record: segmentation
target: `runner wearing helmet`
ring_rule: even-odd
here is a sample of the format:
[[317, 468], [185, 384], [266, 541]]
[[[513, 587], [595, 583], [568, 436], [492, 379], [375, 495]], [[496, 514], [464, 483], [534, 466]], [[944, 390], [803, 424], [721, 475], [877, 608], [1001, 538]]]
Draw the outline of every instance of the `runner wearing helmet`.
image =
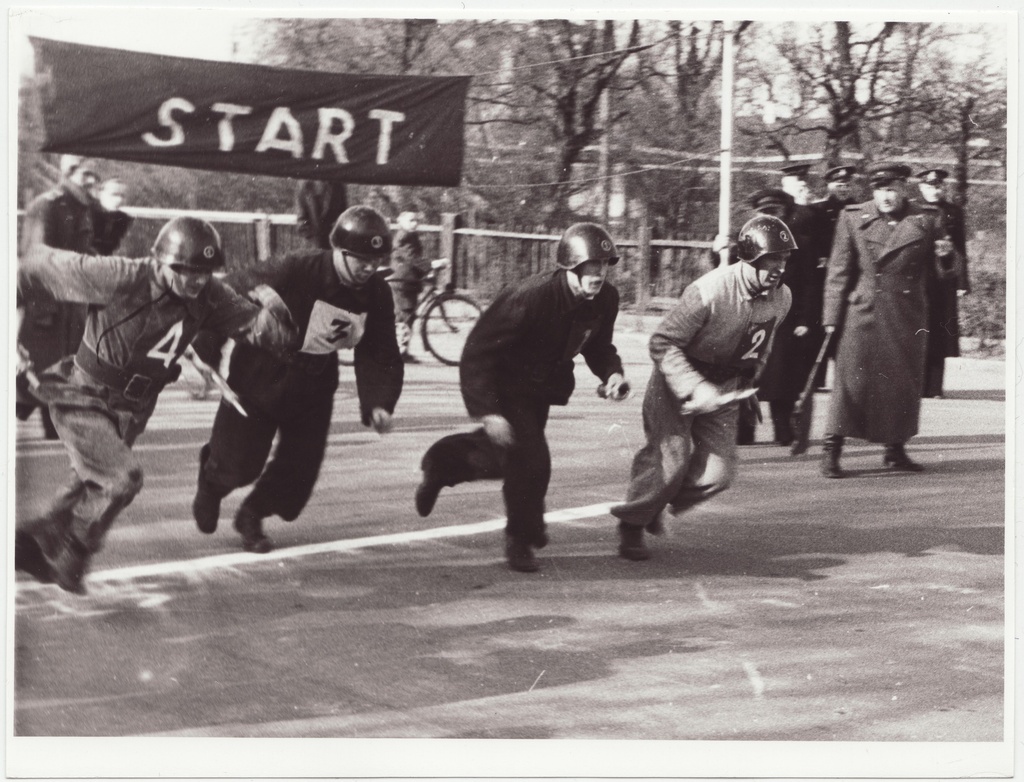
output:
[[423, 478], [414, 498], [420, 516], [429, 516], [442, 487], [485, 478], [504, 478], [503, 491], [507, 513], [506, 556], [511, 569], [529, 573], [539, 569], [533, 551], [546, 545], [544, 502], [551, 471], [550, 454], [544, 432], [551, 405], [565, 405], [574, 390], [574, 357], [582, 353], [591, 371], [603, 381], [609, 399], [624, 400], [629, 389], [612, 337], [619, 304], [619, 292], [605, 280], [610, 266], [618, 262], [617, 248], [605, 229], [593, 223], [579, 223], [566, 230], [558, 244], [555, 270], [541, 273], [502, 290], [469, 335], [460, 364], [460, 384], [468, 414], [483, 423], [481, 430], [444, 437], [429, 448], [422, 460]]
[[[645, 528], [656, 535], [663, 529], [660, 513], [668, 506], [675, 514], [729, 487], [738, 464], [736, 439], [739, 403], [733, 392], [754, 386], [769, 354], [776, 328], [790, 309], [791, 293], [781, 282], [788, 256], [797, 246], [787, 226], [777, 218], [761, 214], [746, 223], [738, 236], [739, 264], [718, 267], [691, 283], [651, 337], [649, 349], [655, 365], [643, 401], [643, 421], [647, 442], [634, 457], [626, 501], [610, 511], [619, 520], [620, 556], [630, 560], [646, 560], [650, 555], [643, 536]], [[756, 396], [742, 404], [757, 405]]]
[[132, 451], [133, 442], [144, 430], [161, 390], [180, 375], [179, 359], [200, 329], [208, 329], [246, 343], [287, 348], [297, 337], [288, 318], [261, 308], [212, 277], [225, 263], [218, 233], [208, 222], [184, 216], [167, 223], [159, 233], [148, 259], [93, 256], [36, 245], [24, 256], [19, 272], [19, 287], [23, 292], [38, 285], [60, 300], [90, 305], [84, 335], [77, 352], [41, 374], [34, 394], [49, 407], [56, 428], [70, 456], [73, 477], [42, 517], [17, 527], [15, 567], [71, 592], [84, 593], [83, 576], [119, 512], [129, 505], [142, 486], [142, 468]]
[[[237, 488], [256, 482], [237, 510], [233, 524], [246, 551], [265, 554], [274, 547], [263, 529], [263, 519], [274, 514], [289, 522], [297, 518], [309, 500], [323, 461], [339, 377], [337, 349], [354, 348], [355, 376], [363, 424], [385, 434], [391, 427], [391, 417], [402, 389], [404, 370], [396, 340], [393, 304], [389, 285], [376, 271], [391, 253], [392, 241], [387, 221], [371, 207], [353, 206], [339, 216], [330, 234], [332, 249], [290, 255], [228, 275], [224, 281], [242, 291], [262, 282], [278, 293], [299, 328], [301, 348], [286, 355], [246, 345], [236, 346], [230, 358], [228, 383], [237, 394], [246, 416], [223, 400], [217, 412], [209, 442], [201, 449], [197, 490], [192, 510], [199, 531], [211, 535], [217, 528], [222, 498]], [[202, 335], [196, 344], [197, 353], [211, 366], [219, 365], [222, 340]], [[279, 439], [273, 457], [269, 457], [275, 434]]]

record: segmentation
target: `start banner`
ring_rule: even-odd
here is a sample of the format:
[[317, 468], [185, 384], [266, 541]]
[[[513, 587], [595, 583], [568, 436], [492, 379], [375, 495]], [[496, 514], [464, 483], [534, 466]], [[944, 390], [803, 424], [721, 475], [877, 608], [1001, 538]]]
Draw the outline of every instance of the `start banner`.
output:
[[461, 180], [465, 102], [470, 77], [442, 77], [339, 74], [156, 55], [32, 38], [41, 89], [46, 140], [42, 151], [191, 168], [365, 184], [457, 186]]

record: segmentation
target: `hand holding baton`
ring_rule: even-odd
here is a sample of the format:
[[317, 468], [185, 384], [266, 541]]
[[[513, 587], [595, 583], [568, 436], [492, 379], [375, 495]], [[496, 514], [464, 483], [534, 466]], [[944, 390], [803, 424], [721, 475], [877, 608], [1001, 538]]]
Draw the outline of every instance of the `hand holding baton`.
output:
[[[623, 401], [632, 395], [631, 383], [620, 375], [614, 375], [605, 382], [599, 385], [596, 390], [597, 395], [603, 399], [608, 399], [612, 401]], [[620, 378], [616, 384], [612, 382], [615, 377]], [[608, 388], [611, 384], [611, 389]]]
[[19, 343], [17, 346], [18, 361], [15, 373], [24, 375], [29, 384], [32, 389], [36, 389], [41, 385], [38, 377], [34, 371], [34, 365], [30, 356], [24, 346]]
[[242, 405], [238, 396], [230, 387], [225, 379], [215, 370], [204, 362], [195, 352], [191, 346], [185, 349], [184, 357], [203, 375], [210, 378], [221, 393], [223, 399], [233, 406], [243, 417], [249, 417]]

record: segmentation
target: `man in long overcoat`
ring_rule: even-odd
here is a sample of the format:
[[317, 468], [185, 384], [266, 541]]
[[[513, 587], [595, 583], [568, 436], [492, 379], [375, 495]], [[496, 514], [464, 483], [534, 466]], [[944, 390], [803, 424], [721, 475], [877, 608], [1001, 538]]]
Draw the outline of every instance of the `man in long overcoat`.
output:
[[[98, 181], [94, 160], [65, 154], [60, 160], [62, 179], [57, 186], [35, 198], [26, 208], [19, 250], [22, 257], [37, 244], [94, 255], [93, 202], [88, 189]], [[23, 314], [18, 340], [37, 369], [49, 367], [77, 350], [85, 330], [86, 308], [83, 304], [58, 301], [45, 289], [35, 285], [18, 302]], [[17, 382], [18, 394], [16, 413], [19, 419], [26, 420], [39, 402], [29, 394], [27, 380], [20, 376]], [[47, 409], [44, 405], [41, 410], [46, 439], [58, 439]]]
[[845, 436], [885, 444], [884, 465], [893, 469], [917, 473], [924, 468], [907, 456], [903, 445], [918, 432], [928, 334], [926, 285], [936, 261], [956, 255], [953, 245], [946, 237], [940, 213], [933, 207], [908, 201], [905, 184], [911, 170], [903, 164], [886, 163], [873, 165], [868, 172], [874, 200], [846, 207], [840, 215], [827, 271], [823, 317], [826, 332], [842, 331], [836, 355], [836, 380], [830, 403], [821, 473], [827, 477], [843, 478], [839, 460]]
[[945, 358], [960, 356], [959, 343], [958, 299], [970, 291], [967, 268], [965, 220], [963, 208], [945, 198], [945, 181], [949, 174], [942, 168], [933, 168], [918, 173], [920, 193], [925, 202], [937, 208], [942, 215], [944, 227], [958, 254], [956, 266], [948, 268], [936, 268], [928, 283], [929, 321], [929, 336], [923, 397], [941, 397], [943, 392]]
[[758, 398], [769, 403], [775, 443], [789, 447], [794, 437], [790, 420], [796, 402], [802, 390], [815, 357], [804, 343], [815, 328], [820, 329], [821, 306], [820, 289], [816, 290], [813, 276], [818, 262], [811, 239], [815, 215], [810, 206], [795, 203], [792, 197], [780, 190], [767, 189], [755, 192], [748, 200], [756, 213], [771, 215], [782, 220], [790, 230], [797, 247], [790, 253], [780, 282], [792, 291], [792, 305], [775, 332], [773, 347], [758, 381]]

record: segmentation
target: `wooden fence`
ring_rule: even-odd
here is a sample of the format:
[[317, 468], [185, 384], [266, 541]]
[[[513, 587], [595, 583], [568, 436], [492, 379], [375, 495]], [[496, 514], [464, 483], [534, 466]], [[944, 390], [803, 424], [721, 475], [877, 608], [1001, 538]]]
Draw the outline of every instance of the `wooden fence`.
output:
[[[440, 225], [421, 225], [419, 230], [427, 259], [447, 257], [454, 259], [452, 277], [457, 287], [469, 290], [482, 301], [489, 301], [502, 286], [553, 266], [559, 234], [472, 228], [462, 227], [459, 214], [444, 214]], [[665, 305], [667, 299], [675, 299], [687, 284], [711, 268], [715, 262], [710, 253], [711, 240], [652, 239], [649, 228], [641, 225], [634, 236], [614, 236], [621, 258], [610, 277], [620, 291], [623, 304], [641, 310]], [[161, 226], [172, 217], [190, 215], [210, 221], [221, 234], [229, 269], [262, 261], [311, 246], [297, 232], [295, 215], [227, 212], [138, 207], [125, 207], [137, 219], [118, 253], [130, 257], [146, 256]]]

